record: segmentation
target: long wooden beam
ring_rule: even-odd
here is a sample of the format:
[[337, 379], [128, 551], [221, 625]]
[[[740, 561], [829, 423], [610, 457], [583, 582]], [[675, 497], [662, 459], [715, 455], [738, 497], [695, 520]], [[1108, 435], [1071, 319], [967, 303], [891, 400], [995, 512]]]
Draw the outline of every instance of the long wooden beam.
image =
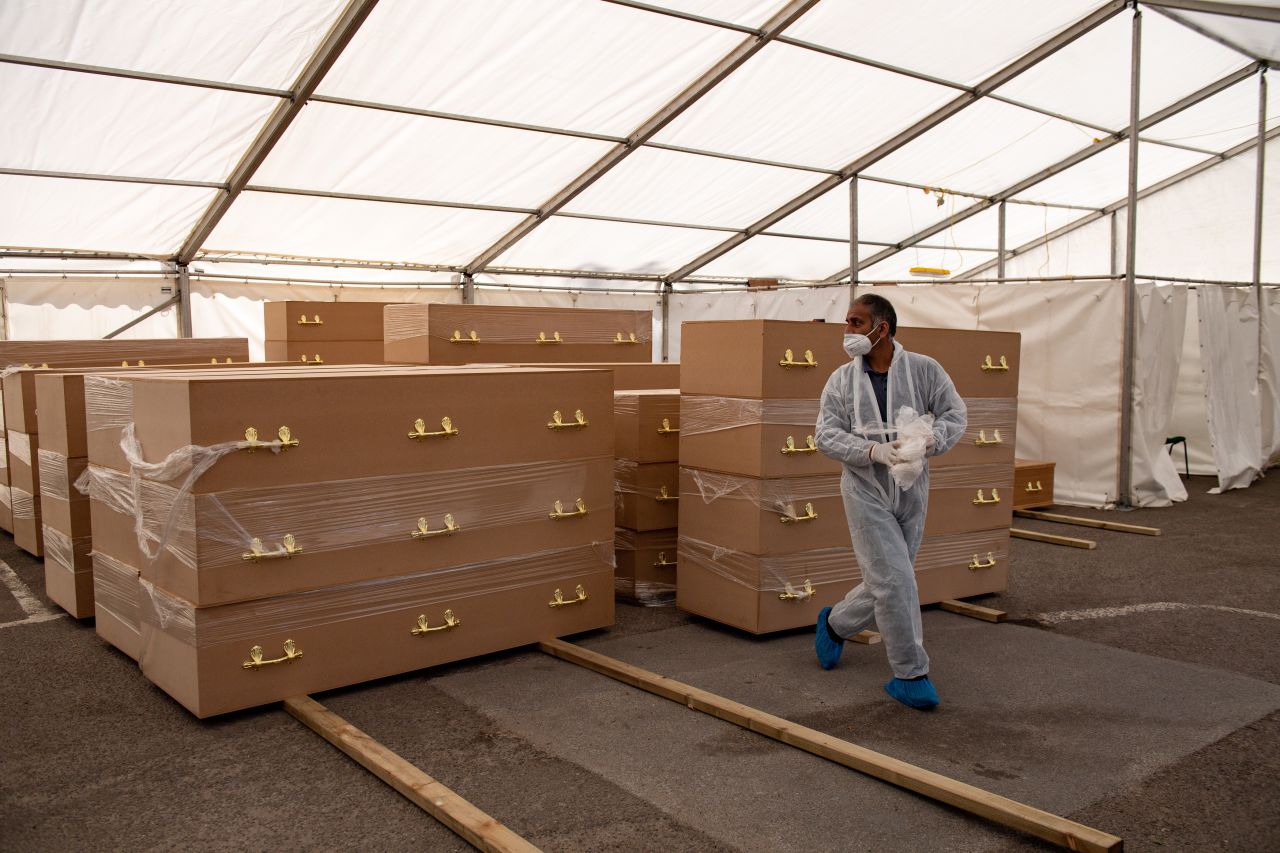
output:
[[1112, 531], [1152, 536], [1161, 536], [1161, 529], [1152, 527], [1133, 525], [1060, 514], [1029, 510], [1015, 510], [1014, 515], [1018, 517], [1047, 521]]
[[622, 682], [811, 753], [818, 756], [994, 822], [1032, 834], [1073, 851], [1121, 851], [1124, 845], [1120, 838], [876, 752], [748, 706], [560, 640], [549, 640], [538, 644], [544, 652]]
[[491, 853], [538, 853], [539, 849], [450, 789], [311, 698], [305, 695], [284, 700], [285, 710], [477, 849]]
[[1096, 549], [1097, 545], [1096, 541], [1070, 537], [1060, 536], [1015, 528], [1010, 528], [1011, 537], [1044, 543], [1090, 550]]

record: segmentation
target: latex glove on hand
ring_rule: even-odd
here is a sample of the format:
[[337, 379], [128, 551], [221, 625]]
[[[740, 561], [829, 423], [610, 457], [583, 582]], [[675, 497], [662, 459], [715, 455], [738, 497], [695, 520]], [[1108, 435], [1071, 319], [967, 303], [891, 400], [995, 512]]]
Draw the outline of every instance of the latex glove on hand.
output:
[[891, 466], [902, 461], [897, 451], [897, 442], [890, 443], [877, 443], [871, 449], [869, 454], [872, 462], [887, 466]]
[[926, 456], [931, 455], [937, 443], [936, 435], [932, 432], [930, 432], [926, 439], [925, 451]]

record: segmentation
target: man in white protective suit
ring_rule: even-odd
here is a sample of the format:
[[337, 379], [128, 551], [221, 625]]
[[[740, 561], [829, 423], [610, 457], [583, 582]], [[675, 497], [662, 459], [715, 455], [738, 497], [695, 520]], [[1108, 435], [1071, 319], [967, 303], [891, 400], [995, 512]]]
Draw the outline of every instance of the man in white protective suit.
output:
[[967, 409], [945, 370], [932, 358], [907, 351], [893, 340], [897, 329], [896, 313], [889, 300], [870, 293], [855, 299], [848, 312], [843, 346], [852, 360], [834, 370], [823, 391], [815, 435], [816, 446], [826, 455], [843, 463], [841, 490], [853, 547], [864, 580], [840, 602], [819, 612], [815, 634], [815, 650], [824, 670], [836, 667], [846, 639], [875, 624], [881, 634], [894, 677], [883, 686], [889, 695], [912, 708], [927, 709], [939, 704], [938, 693], [929, 679], [929, 659], [925, 651], [914, 563], [923, 536], [927, 507], [928, 477], [927, 457], [947, 452], [960, 440], [967, 426]]

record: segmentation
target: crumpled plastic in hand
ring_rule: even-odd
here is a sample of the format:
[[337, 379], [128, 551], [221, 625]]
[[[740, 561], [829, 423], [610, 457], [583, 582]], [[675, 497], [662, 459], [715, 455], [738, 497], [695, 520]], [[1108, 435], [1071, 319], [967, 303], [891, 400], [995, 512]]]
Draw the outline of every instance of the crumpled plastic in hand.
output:
[[923, 472], [928, 441], [931, 435], [934, 419], [932, 415], [919, 415], [913, 408], [905, 406], [899, 409], [896, 420], [898, 435], [896, 443], [896, 455], [902, 460], [890, 466], [890, 473], [898, 487], [905, 491], [910, 489]]

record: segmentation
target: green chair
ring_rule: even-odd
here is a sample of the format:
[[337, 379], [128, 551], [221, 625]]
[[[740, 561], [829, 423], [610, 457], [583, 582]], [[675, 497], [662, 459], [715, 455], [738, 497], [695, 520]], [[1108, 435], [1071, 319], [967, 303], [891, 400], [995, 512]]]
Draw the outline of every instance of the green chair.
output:
[[1183, 446], [1184, 456], [1184, 467], [1186, 472], [1186, 476], [1190, 477], [1189, 464], [1189, 459], [1186, 440], [1185, 436], [1171, 436], [1166, 438], [1165, 445], [1171, 456], [1175, 445], [1180, 444]]

